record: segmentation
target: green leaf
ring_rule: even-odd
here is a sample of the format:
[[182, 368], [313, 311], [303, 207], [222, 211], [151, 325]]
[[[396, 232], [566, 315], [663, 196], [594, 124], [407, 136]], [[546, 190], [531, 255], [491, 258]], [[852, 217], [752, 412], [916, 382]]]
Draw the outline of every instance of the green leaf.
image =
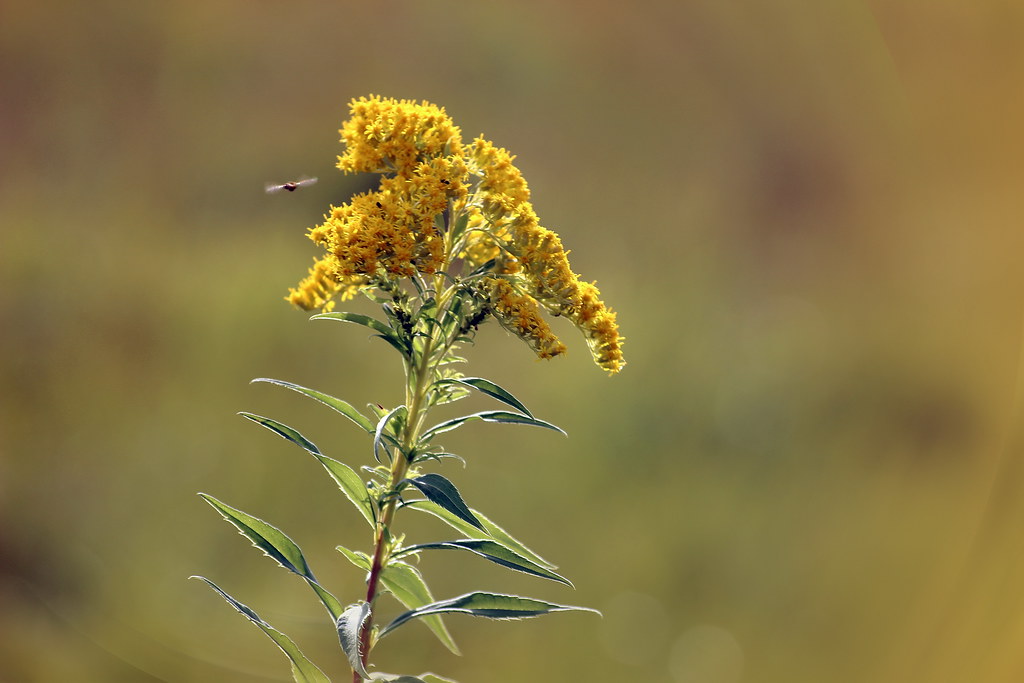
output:
[[310, 320], [317, 320], [322, 319], [349, 322], [365, 326], [383, 335], [394, 334], [393, 328], [381, 321], [365, 315], [347, 312], [333, 312], [329, 313], [322, 313], [311, 316]]
[[431, 473], [407, 480], [415, 486], [430, 500], [462, 520], [481, 530], [486, 531], [480, 522], [473, 514], [463, 500], [456, 487], [446, 478], [438, 474]]
[[267, 636], [271, 638], [290, 660], [293, 678], [296, 683], [331, 683], [326, 675], [308, 659], [304, 655], [289, 637], [273, 628], [259, 617], [253, 610], [236, 600], [225, 592], [210, 580], [200, 576], [192, 576], [205, 582], [239, 612], [259, 627]]
[[550, 429], [565, 434], [564, 430], [552, 424], [524, 414], [507, 411], [486, 411], [449, 420], [434, 426], [423, 434], [422, 441], [428, 441], [438, 434], [456, 429], [466, 422], [474, 420], [481, 420], [486, 422], [533, 425]]
[[246, 412], [239, 412], [238, 414], [259, 424], [301, 447], [316, 456], [322, 455], [315, 445], [296, 430], [284, 424], [272, 419]]
[[[530, 560], [549, 569], [554, 569], [558, 566], [549, 562], [527, 547], [476, 509], [470, 510], [482, 524], [488, 536]], [[472, 538], [478, 535], [475, 528], [430, 500], [417, 500], [406, 503], [404, 507], [413, 509], [428, 513], [440, 519], [445, 522], [468, 538]]]
[[337, 484], [349, 501], [354, 505], [372, 528], [376, 523], [374, 507], [365, 484], [356, 472], [346, 464], [323, 455], [314, 454]]
[[243, 412], [239, 414], [269, 429], [301, 447], [315, 457], [325, 468], [341, 489], [346, 496], [357, 508], [371, 526], [375, 524], [375, 516], [368, 492], [363, 482], [355, 471], [343, 463], [323, 455], [315, 445], [294, 429], [275, 420]]
[[[374, 456], [377, 462], [382, 462], [379, 455], [383, 440], [389, 437], [385, 430], [391, 421], [405, 414], [406, 408], [404, 405], [399, 405], [380, 418], [375, 428], [373, 447]], [[393, 444], [395, 439], [389, 439]], [[390, 454], [385, 451], [389, 456], [390, 460]]]
[[252, 383], [269, 383], [284, 387], [302, 394], [328, 406], [348, 418], [367, 432], [372, 434], [374, 430], [373, 422], [345, 401], [299, 385], [284, 381], [266, 378], [252, 379]]
[[497, 262], [497, 258], [492, 258], [487, 261], [476, 268], [470, 273], [468, 277], [472, 277], [480, 275], [492, 270]]
[[337, 619], [341, 612], [341, 605], [337, 599], [319, 585], [309, 567], [299, 547], [287, 536], [277, 528], [236, 508], [231, 507], [207, 494], [198, 494], [215, 509], [255, 546], [288, 570], [304, 578], [318, 596], [333, 619]]
[[366, 553], [359, 551], [353, 551], [339, 545], [335, 548], [340, 552], [354, 565], [359, 568], [369, 572], [371, 568], [371, 561], [369, 557]]
[[317, 457], [348, 499], [359, 511], [371, 527], [375, 527], [376, 521], [375, 509], [369, 493], [364, 482], [352, 468], [343, 463], [325, 456]]
[[458, 241], [467, 229], [470, 215], [469, 212], [460, 212], [457, 216], [454, 222], [450, 239], [452, 243], [458, 242]]
[[381, 321], [371, 317], [359, 314], [346, 312], [334, 312], [313, 315], [310, 319], [315, 320], [320, 319], [335, 320], [363, 325], [379, 333], [378, 336], [386, 341], [404, 355], [408, 356], [410, 351], [408, 345], [393, 328]]
[[520, 411], [530, 418], [533, 417], [532, 413], [517, 399], [510, 393], [492, 381], [481, 378], [471, 377], [469, 378], [448, 378], [439, 380], [434, 384], [460, 384], [475, 389], [500, 401]]
[[298, 546], [280, 530], [253, 516], [227, 505], [207, 494], [199, 493], [201, 497], [219, 512], [225, 519], [231, 523], [258, 548], [288, 570], [307, 578], [314, 578]]
[[381, 638], [391, 631], [412, 619], [431, 614], [452, 613], [460, 613], [500, 620], [533, 617], [555, 612], [572, 610], [598, 612], [590, 608], [562, 605], [524, 597], [482, 592], [473, 592], [447, 600], [433, 603], [404, 613], [397, 617], [379, 633]]
[[[429, 589], [417, 569], [406, 563], [393, 560], [381, 573], [380, 579], [385, 588], [408, 609], [413, 609], [427, 605], [434, 601]], [[423, 618], [424, 623], [453, 654], [460, 655], [461, 652], [448, 631], [439, 615], [429, 615]], [[350, 550], [338, 545], [337, 550], [343, 554], [354, 566], [367, 572], [371, 570], [371, 559], [364, 553]]]
[[421, 550], [430, 549], [456, 549], [469, 551], [495, 563], [513, 570], [556, 581], [572, 587], [573, 583], [558, 574], [523, 557], [496, 541], [479, 539], [470, 539], [458, 541], [448, 541], [420, 544], [407, 547], [394, 554], [395, 558], [417, 553]]
[[[384, 569], [381, 575], [381, 581], [386, 589], [408, 609], [416, 609], [432, 603], [434, 599], [419, 571], [414, 567], [404, 562], [392, 561]], [[460, 651], [439, 615], [428, 615], [423, 618], [424, 623], [453, 654], [460, 655]]]
[[443, 459], [453, 459], [458, 460], [465, 468], [467, 464], [466, 461], [463, 457], [453, 453], [442, 451], [427, 451], [420, 453], [416, 453], [411, 462], [435, 461], [439, 461]]
[[415, 676], [390, 674], [381, 672], [377, 672], [370, 675], [370, 681], [378, 681], [384, 683], [457, 683], [454, 680], [442, 677], [429, 672]]
[[341, 645], [353, 670], [365, 679], [370, 677], [366, 671], [362, 659], [363, 654], [360, 648], [360, 635], [362, 628], [370, 614], [370, 604], [365, 602], [360, 602], [349, 606], [337, 620], [336, 624]]

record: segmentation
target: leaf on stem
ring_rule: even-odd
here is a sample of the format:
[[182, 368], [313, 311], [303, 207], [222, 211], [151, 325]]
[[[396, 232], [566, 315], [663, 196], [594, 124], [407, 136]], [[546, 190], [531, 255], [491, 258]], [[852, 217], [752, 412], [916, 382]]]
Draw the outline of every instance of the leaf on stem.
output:
[[290, 660], [293, 678], [296, 683], [331, 683], [326, 675], [307, 658], [290, 638], [272, 627], [264, 621], [251, 609], [230, 596], [210, 580], [200, 576], [193, 576], [193, 578], [202, 580], [244, 616], [259, 627], [267, 636], [271, 638]]
[[336, 623], [341, 645], [353, 670], [365, 679], [370, 677], [365, 668], [362, 659], [362, 653], [360, 647], [360, 633], [370, 613], [370, 604], [365, 602], [359, 602], [348, 607], [338, 618]]
[[[422, 576], [417, 569], [406, 563], [392, 560], [382, 571], [380, 579], [385, 589], [408, 609], [414, 609], [432, 603], [434, 599]], [[438, 614], [423, 617], [423, 622], [453, 654], [460, 655], [461, 652]], [[350, 550], [342, 546], [337, 546], [337, 550], [343, 554], [353, 565], [367, 572], [371, 570], [371, 559], [366, 553]]]
[[448, 384], [457, 384], [466, 386], [474, 389], [494, 398], [503, 403], [517, 409], [529, 417], [533, 417], [532, 413], [516, 398], [509, 392], [492, 381], [482, 378], [470, 377], [468, 378], [447, 378], [439, 380], [434, 383], [439, 385]]
[[443, 459], [454, 459], [460, 462], [464, 468], [468, 465], [465, 458], [456, 454], [440, 450], [436, 451], [432, 450], [428, 450], [423, 452], [414, 452], [414, 457], [409, 461], [419, 463], [426, 461], [439, 461]]
[[415, 486], [430, 500], [460, 519], [476, 528], [486, 532], [480, 521], [475, 517], [463, 500], [457, 489], [451, 481], [439, 474], [429, 473], [407, 481]]
[[452, 419], [441, 423], [429, 429], [423, 434], [422, 441], [426, 442], [438, 434], [456, 429], [466, 422], [474, 420], [481, 420], [487, 422], [530, 425], [542, 427], [556, 431], [565, 435], [564, 430], [552, 424], [524, 414], [508, 411], [487, 411]]
[[312, 389], [288, 382], [267, 378], [256, 378], [250, 383], [268, 383], [284, 387], [297, 392], [313, 399], [333, 409], [346, 417], [370, 434], [374, 432], [374, 423], [348, 403], [342, 400]]
[[316, 456], [322, 455], [315, 445], [296, 430], [282, 423], [272, 419], [246, 412], [239, 412], [238, 414], [245, 418], [255, 422], [274, 432]]
[[335, 548], [340, 552], [355, 566], [365, 571], [369, 572], [371, 568], [371, 561], [368, 555], [361, 551], [353, 551], [340, 545]]
[[[381, 575], [381, 582], [407, 609], [414, 609], [422, 607], [435, 601], [429, 589], [422, 576], [416, 568], [404, 562], [392, 561], [384, 569]], [[448, 631], [439, 615], [429, 615], [424, 617], [424, 623], [453, 654], [459, 655], [461, 652]]]
[[[558, 566], [541, 557], [477, 510], [471, 509], [472, 513], [482, 524], [488, 536], [537, 564], [550, 569], [554, 569]], [[433, 502], [426, 500], [416, 500], [406, 503], [403, 507], [421, 511], [432, 515], [440, 519], [467, 537], [472, 538], [478, 535], [475, 528]]]
[[[379, 419], [375, 429], [373, 445], [374, 456], [378, 463], [382, 462], [379, 453], [385, 439], [390, 441], [396, 443], [394, 439], [389, 435], [385, 431], [391, 421], [404, 416], [407, 408], [403, 405], [399, 405]], [[390, 460], [391, 455], [385, 450]]]
[[377, 672], [370, 675], [370, 681], [385, 683], [458, 683], [451, 679], [445, 678], [429, 672], [421, 674], [417, 676], [389, 674], [381, 672]]
[[513, 570], [552, 580], [573, 587], [571, 582], [558, 574], [523, 557], [503, 545], [492, 540], [474, 539], [436, 542], [413, 545], [403, 549], [392, 556], [399, 557], [411, 554], [417, 554], [420, 550], [433, 549], [454, 549], [468, 551], [495, 563]]
[[216, 510], [256, 547], [286, 569], [304, 578], [318, 596], [333, 619], [337, 619], [341, 612], [341, 605], [337, 599], [318, 584], [299, 547], [286, 535], [275, 527], [238, 509], [231, 507], [207, 494], [198, 494]]
[[314, 454], [337, 484], [349, 501], [354, 505], [372, 528], [376, 523], [374, 507], [365, 484], [356, 472], [346, 464], [323, 455]]
[[325, 468], [341, 489], [344, 494], [356, 507], [371, 526], [375, 525], [375, 516], [372, 504], [365, 484], [354, 470], [338, 461], [323, 455], [315, 445], [296, 430], [273, 419], [259, 416], [249, 413], [243, 412], [239, 414], [261, 425], [298, 445], [315, 457]]
[[282, 532], [268, 523], [223, 503], [208, 494], [198, 494], [257, 547], [285, 568], [301, 576], [312, 578], [312, 574], [298, 546]]
[[320, 319], [335, 320], [363, 325], [379, 333], [378, 335], [405, 356], [409, 356], [410, 350], [407, 343], [395, 330], [385, 323], [374, 318], [360, 314], [347, 312], [333, 312], [313, 315], [310, 319], [315, 320]]
[[600, 614], [595, 610], [583, 607], [562, 605], [524, 597], [483, 592], [473, 592], [447, 600], [437, 602], [403, 613], [397, 617], [380, 632], [379, 637], [383, 637], [391, 631], [412, 619], [430, 614], [453, 613], [460, 613], [500, 620], [533, 617], [560, 611], [588, 611]]

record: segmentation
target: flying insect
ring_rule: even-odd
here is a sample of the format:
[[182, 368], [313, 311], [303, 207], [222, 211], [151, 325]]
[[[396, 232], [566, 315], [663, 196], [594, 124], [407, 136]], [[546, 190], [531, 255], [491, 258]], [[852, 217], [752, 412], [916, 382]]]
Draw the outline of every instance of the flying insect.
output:
[[279, 184], [267, 183], [264, 190], [269, 194], [273, 194], [285, 190], [291, 192], [293, 192], [300, 187], [311, 185], [317, 182], [317, 178], [304, 177], [297, 180]]

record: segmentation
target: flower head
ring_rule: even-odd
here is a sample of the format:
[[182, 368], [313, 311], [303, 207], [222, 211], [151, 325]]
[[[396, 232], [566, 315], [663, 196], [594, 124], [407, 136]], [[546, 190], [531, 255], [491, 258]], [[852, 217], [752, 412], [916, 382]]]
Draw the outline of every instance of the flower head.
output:
[[584, 333], [596, 363], [615, 374], [624, 364], [615, 316], [600, 299], [596, 285], [580, 281], [570, 266], [558, 234], [541, 226], [530, 202], [530, 191], [511, 154], [480, 136], [467, 146], [445, 110], [432, 104], [370, 96], [350, 103], [350, 117], [339, 131], [347, 149], [338, 159], [338, 167], [345, 172], [370, 172], [382, 174], [378, 189], [353, 196], [345, 205], [332, 206], [322, 222], [309, 230], [308, 237], [327, 252], [287, 299], [300, 308], [330, 310], [335, 297], [347, 298], [360, 288], [379, 288], [393, 293], [401, 280], [412, 280], [421, 292], [432, 286], [436, 292], [447, 284], [461, 296], [474, 298], [475, 304], [461, 309], [474, 312], [459, 328], [475, 329], [482, 310], [494, 316], [503, 327], [520, 337], [543, 359], [559, 355], [566, 350], [539, 311], [566, 318]]
[[426, 102], [418, 103], [410, 100], [398, 100], [371, 96], [353, 100], [350, 105], [350, 118], [344, 123], [340, 132], [347, 147], [346, 153], [338, 157], [338, 167], [345, 172], [365, 172], [406, 174], [422, 160], [444, 155], [462, 156], [461, 130], [453, 124], [444, 109]]

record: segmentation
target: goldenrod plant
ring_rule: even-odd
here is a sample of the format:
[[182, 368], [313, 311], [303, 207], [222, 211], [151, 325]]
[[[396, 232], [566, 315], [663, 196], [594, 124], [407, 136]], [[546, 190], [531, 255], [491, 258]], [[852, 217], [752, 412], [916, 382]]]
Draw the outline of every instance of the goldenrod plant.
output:
[[[298, 546], [278, 528], [205, 494], [199, 494], [258, 548], [309, 585], [326, 610], [352, 672], [352, 682], [436, 683], [450, 680], [434, 674], [398, 675], [375, 671], [370, 659], [375, 647], [393, 630], [420, 620], [452, 653], [459, 651], [441, 617], [455, 612], [494, 619], [515, 619], [584, 608], [480, 590], [436, 601], [417, 565], [417, 555], [439, 549], [462, 550], [516, 571], [572, 586], [547, 562], [467, 503], [451, 480], [430, 470], [439, 460], [460, 457], [443, 449], [438, 438], [472, 421], [531, 425], [561, 432], [557, 426], [535, 417], [519, 399], [491, 380], [463, 374], [459, 346], [472, 342], [479, 327], [491, 318], [527, 343], [540, 358], [556, 357], [566, 350], [542, 314], [566, 318], [582, 332], [597, 365], [613, 375], [624, 367], [616, 316], [602, 302], [596, 287], [573, 274], [559, 236], [539, 225], [526, 183], [507, 151], [480, 137], [467, 144], [444, 109], [431, 104], [372, 96], [354, 100], [340, 133], [346, 148], [337, 165], [343, 172], [380, 174], [379, 186], [331, 209], [307, 236], [326, 251], [286, 299], [301, 309], [317, 312], [312, 319], [352, 323], [368, 328], [400, 355], [405, 373], [405, 403], [387, 408], [371, 402], [366, 412], [323, 392], [281, 380], [259, 379], [321, 402], [355, 424], [367, 441], [367, 463], [358, 468], [329, 457], [298, 431], [276, 420], [249, 413], [240, 414], [305, 450], [323, 466], [369, 529], [368, 551], [337, 547], [344, 558], [366, 573], [365, 591], [343, 602], [318, 582]], [[284, 635], [206, 578], [199, 577], [265, 633], [288, 655], [295, 681], [319, 683], [329, 679]], [[396, 525], [398, 514], [434, 515], [460, 536], [452, 540], [409, 545]], [[430, 409], [459, 400], [476, 391], [504, 405], [500, 408], [431, 423]], [[335, 302], [363, 294], [381, 307], [380, 317], [334, 311]], [[385, 625], [377, 620], [378, 599], [388, 594], [407, 609]]]

